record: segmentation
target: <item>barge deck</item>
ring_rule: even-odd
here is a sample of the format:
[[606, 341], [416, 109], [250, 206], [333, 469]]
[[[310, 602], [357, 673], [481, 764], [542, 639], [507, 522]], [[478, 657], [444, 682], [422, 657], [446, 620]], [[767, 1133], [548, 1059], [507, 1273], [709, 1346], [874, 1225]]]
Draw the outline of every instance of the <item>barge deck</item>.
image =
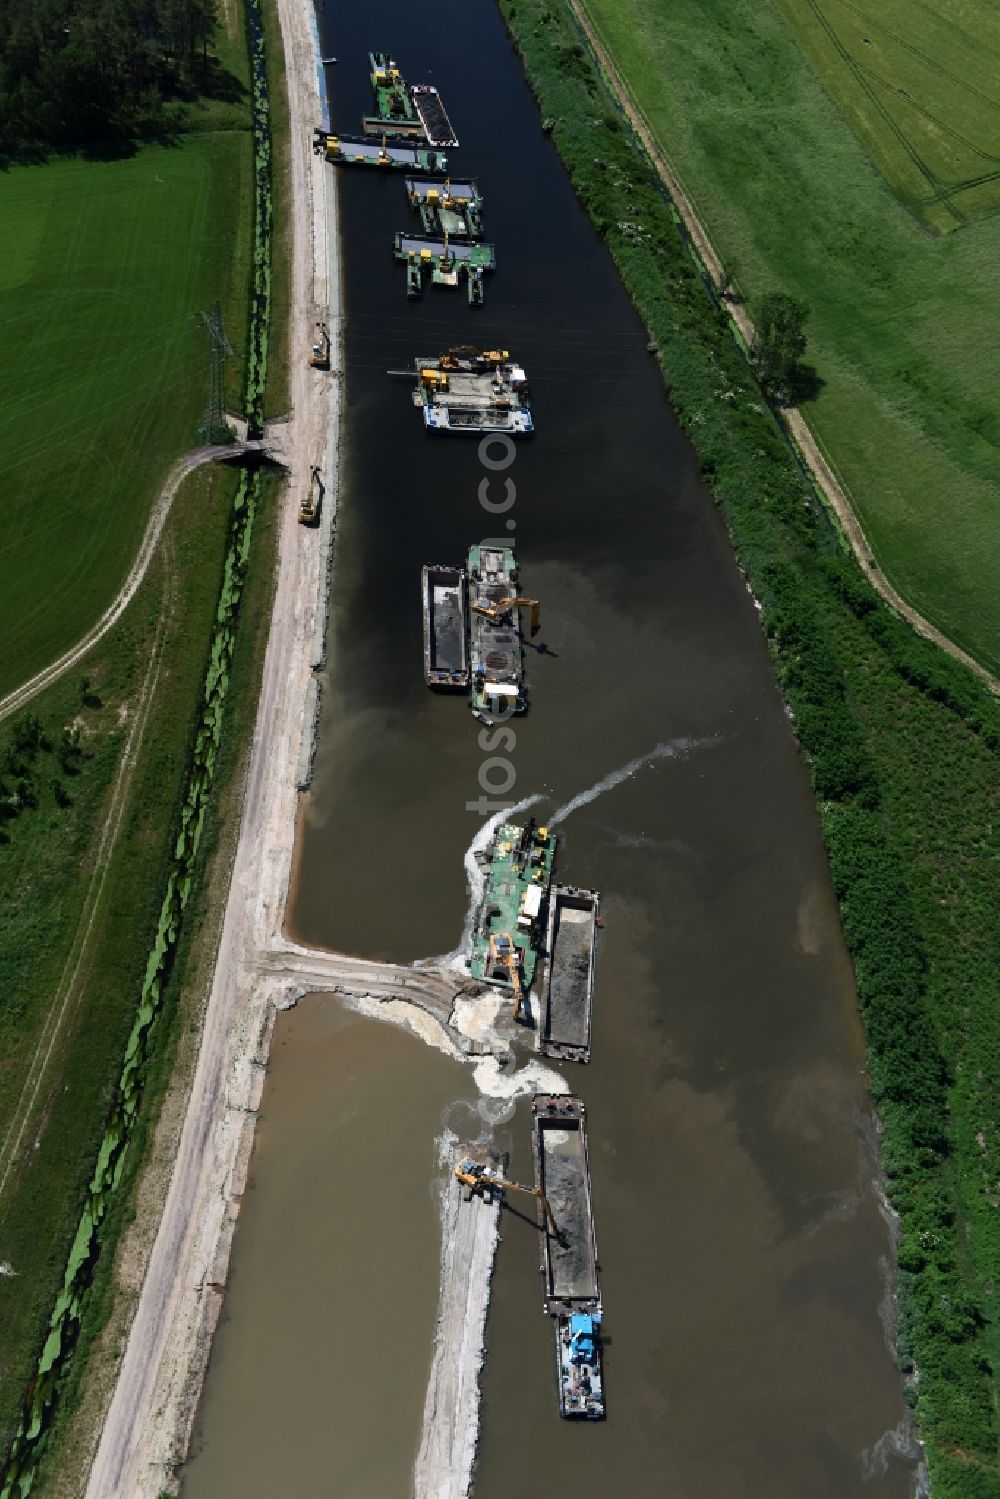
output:
[[463, 568], [427, 564], [422, 570], [424, 673], [427, 686], [438, 690], [467, 690], [469, 683], [467, 589], [466, 573]]
[[[526, 826], [503, 825], [497, 831], [489, 864], [486, 885], [474, 932], [470, 968], [473, 976], [501, 987], [527, 994], [531, 986], [543, 930], [544, 908], [552, 876], [556, 839], [547, 829], [538, 827], [532, 818]], [[512, 981], [511, 966], [496, 954], [500, 938], [507, 938], [517, 953], [517, 985]]]
[[407, 179], [405, 185], [410, 206], [418, 210], [425, 233], [447, 235], [451, 238], [477, 239], [482, 231], [482, 200], [476, 179], [456, 180], [446, 177], [428, 179]]
[[518, 591], [518, 573], [513, 548], [481, 544], [470, 547], [467, 562], [467, 573], [470, 597], [469, 616], [471, 671], [470, 708], [474, 715], [487, 724], [526, 712], [527, 704], [524, 682], [524, 653], [520, 616], [513, 603]]
[[480, 305], [484, 300], [484, 272], [494, 270], [496, 262], [494, 245], [469, 242], [450, 243], [448, 237], [439, 238], [396, 232], [394, 243], [394, 258], [407, 266], [407, 296], [412, 297], [422, 295], [424, 275], [430, 273], [432, 284], [456, 287], [461, 274], [467, 278], [469, 304]]
[[558, 1059], [585, 1063], [590, 1061], [592, 1018], [599, 898], [598, 892], [576, 887], [555, 885], [550, 898], [546, 943], [546, 969], [537, 1049], [545, 1055]]
[[393, 168], [429, 174], [441, 174], [447, 167], [446, 157], [440, 152], [390, 141], [384, 132], [381, 139], [345, 136], [330, 133], [318, 127], [314, 131], [314, 151], [325, 156], [327, 161], [340, 165], [364, 165], [386, 168]]
[[470, 352], [454, 350], [436, 358], [418, 356], [414, 362], [417, 377], [414, 404], [422, 406], [425, 426], [429, 431], [469, 435], [503, 431], [514, 436], [531, 434], [534, 429], [530, 408], [525, 370], [510, 361], [508, 351]]
[[539, 1208], [539, 1227], [542, 1238], [541, 1271], [544, 1311], [552, 1317], [571, 1317], [582, 1312], [592, 1315], [601, 1311], [598, 1259], [592, 1207], [590, 1173], [585, 1123], [586, 1109], [581, 1099], [572, 1095], [535, 1094], [532, 1105], [533, 1149], [536, 1185], [549, 1202], [558, 1230], [557, 1238]]

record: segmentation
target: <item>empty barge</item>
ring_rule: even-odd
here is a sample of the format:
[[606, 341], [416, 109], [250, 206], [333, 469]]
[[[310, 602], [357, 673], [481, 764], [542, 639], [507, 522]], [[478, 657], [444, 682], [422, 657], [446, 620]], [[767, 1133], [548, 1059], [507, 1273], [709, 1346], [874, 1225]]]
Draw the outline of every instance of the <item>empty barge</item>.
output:
[[407, 179], [405, 185], [410, 206], [418, 210], [426, 234], [448, 235], [451, 239], [461, 238], [470, 239], [478, 238], [482, 231], [482, 199], [475, 179], [456, 180], [446, 177], [427, 179]]
[[495, 251], [493, 245], [471, 242], [450, 243], [448, 237], [436, 238], [397, 232], [394, 242], [394, 258], [407, 267], [407, 296], [414, 297], [422, 294], [424, 274], [429, 274], [433, 284], [456, 287], [462, 274], [466, 277], [470, 305], [480, 305], [484, 300], [484, 272], [496, 268]]
[[417, 376], [414, 404], [422, 407], [425, 426], [429, 431], [471, 435], [500, 432], [516, 435], [529, 435], [534, 430], [528, 395], [525, 370], [510, 361], [508, 351], [478, 351], [451, 350], [438, 358], [417, 357], [414, 363]]
[[498, 829], [489, 861], [486, 884], [474, 932], [470, 968], [473, 976], [509, 990], [518, 1001], [516, 1014], [521, 1015], [522, 1001], [530, 989], [544, 929], [544, 910], [552, 875], [556, 838], [532, 819], [526, 826], [504, 825]]
[[381, 140], [332, 134], [318, 127], [314, 131], [314, 151], [325, 156], [325, 160], [342, 165], [366, 165], [385, 168], [394, 168], [437, 175], [446, 169], [446, 158], [440, 152], [406, 144], [391, 142], [384, 131]]
[[423, 635], [425, 683], [431, 688], [441, 690], [467, 690], [469, 683], [467, 595], [467, 583], [465, 569], [440, 565], [425, 565], [422, 569]]
[[551, 892], [546, 939], [546, 972], [542, 992], [538, 1049], [545, 1055], [567, 1061], [590, 1062], [591, 1034], [599, 896], [596, 891], [556, 884]]
[[601, 1312], [598, 1259], [592, 1207], [589, 1160], [585, 1126], [585, 1106], [581, 1099], [572, 1095], [536, 1094], [532, 1106], [532, 1140], [536, 1186], [548, 1201], [557, 1226], [558, 1238], [539, 1207], [539, 1228], [542, 1239], [541, 1270], [544, 1311], [551, 1316], [569, 1318], [581, 1313], [593, 1316]]
[[414, 85], [411, 90], [412, 101], [422, 123], [428, 142], [435, 146], [458, 147], [459, 143], [444, 106], [437, 88], [431, 85]]

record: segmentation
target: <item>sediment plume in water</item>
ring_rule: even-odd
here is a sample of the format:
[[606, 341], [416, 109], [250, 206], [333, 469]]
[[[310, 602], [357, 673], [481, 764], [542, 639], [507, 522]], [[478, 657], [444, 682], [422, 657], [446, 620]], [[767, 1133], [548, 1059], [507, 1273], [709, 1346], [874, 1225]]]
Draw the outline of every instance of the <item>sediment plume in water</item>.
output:
[[632, 777], [643, 767], [662, 759], [676, 759], [684, 757], [693, 749], [709, 747], [719, 741], [714, 737], [702, 738], [680, 737], [671, 741], [658, 743], [652, 750], [628, 762], [623, 766], [611, 772], [589, 788], [581, 792], [553, 813], [549, 820], [549, 826], [557, 826], [578, 809], [592, 802], [607, 791], [611, 790]]

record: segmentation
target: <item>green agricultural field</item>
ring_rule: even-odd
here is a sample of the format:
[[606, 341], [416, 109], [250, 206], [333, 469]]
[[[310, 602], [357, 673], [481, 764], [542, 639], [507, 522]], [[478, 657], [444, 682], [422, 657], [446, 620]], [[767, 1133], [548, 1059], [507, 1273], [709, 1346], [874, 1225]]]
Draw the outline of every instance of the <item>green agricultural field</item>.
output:
[[148, 147], [129, 159], [106, 162], [63, 159], [40, 166], [17, 166], [0, 175], [0, 340], [5, 398], [0, 407], [0, 520], [5, 540], [5, 574], [0, 596], [0, 632], [6, 644], [0, 664], [1, 696], [74, 643], [108, 606], [129, 569], [158, 487], [174, 459], [199, 441], [197, 428], [207, 395], [207, 342], [198, 314], [221, 298], [231, 330], [243, 328], [247, 263], [234, 260], [233, 226], [249, 195], [250, 153], [245, 129], [188, 135], [175, 148]]
[[981, 0], [866, 0], [763, 0], [753, 7], [715, 0], [585, 0], [585, 8], [750, 306], [769, 290], [784, 290], [811, 306], [809, 357], [824, 383], [808, 419], [857, 508], [881, 567], [901, 593], [947, 634], [996, 672], [1000, 667], [1000, 305], [995, 285], [1000, 242], [1000, 182], [1000, 14]]
[[777, 0], [778, 6], [835, 98], [865, 141], [885, 177], [902, 201], [934, 230], [946, 232], [1000, 211], [1000, 11], [981, 0], [866, 0], [863, 6], [848, 0]]

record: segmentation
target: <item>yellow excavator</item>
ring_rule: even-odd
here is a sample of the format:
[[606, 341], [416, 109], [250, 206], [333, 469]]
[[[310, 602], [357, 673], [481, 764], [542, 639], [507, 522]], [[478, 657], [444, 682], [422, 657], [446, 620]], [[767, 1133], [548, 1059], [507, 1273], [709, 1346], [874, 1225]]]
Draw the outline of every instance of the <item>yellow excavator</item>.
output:
[[520, 973], [521, 955], [510, 933], [490, 933], [489, 938], [489, 966], [491, 971], [494, 963], [506, 967], [515, 996], [514, 1021], [521, 1022], [524, 1012], [524, 991]]
[[481, 1193], [488, 1195], [505, 1190], [512, 1190], [534, 1196], [539, 1202], [552, 1233], [557, 1240], [562, 1238], [549, 1203], [539, 1186], [532, 1187], [514, 1182], [493, 1173], [484, 1165], [469, 1157], [461, 1159], [454, 1169], [455, 1178], [463, 1185], [468, 1187], [471, 1194]]
[[316, 341], [312, 344], [309, 363], [311, 367], [323, 370], [329, 370], [330, 366], [331, 342], [328, 328], [325, 323], [316, 323], [318, 332]]
[[538, 600], [520, 597], [507, 597], [489, 603], [473, 602], [471, 606], [473, 612], [480, 614], [495, 623], [500, 621], [508, 610], [516, 607], [530, 609], [530, 632], [533, 636], [538, 631], [540, 622], [540, 608]]

